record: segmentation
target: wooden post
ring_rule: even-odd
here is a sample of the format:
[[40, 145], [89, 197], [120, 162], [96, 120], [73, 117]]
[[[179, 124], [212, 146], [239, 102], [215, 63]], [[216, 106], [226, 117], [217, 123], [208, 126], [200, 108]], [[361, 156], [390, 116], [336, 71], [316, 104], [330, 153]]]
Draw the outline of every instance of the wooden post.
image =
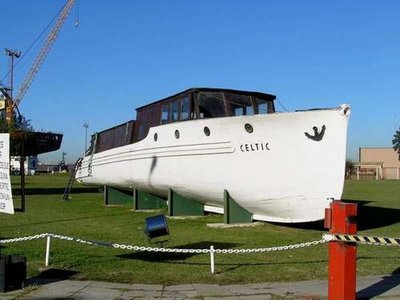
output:
[[[331, 241], [329, 244], [329, 268], [328, 291], [328, 299], [333, 300], [352, 300], [356, 299], [356, 244], [354, 243]], [[340, 201], [333, 201], [326, 213], [326, 224], [330, 229], [330, 234], [357, 234], [357, 229], [356, 219], [357, 213], [357, 204], [348, 203], [344, 203]]]

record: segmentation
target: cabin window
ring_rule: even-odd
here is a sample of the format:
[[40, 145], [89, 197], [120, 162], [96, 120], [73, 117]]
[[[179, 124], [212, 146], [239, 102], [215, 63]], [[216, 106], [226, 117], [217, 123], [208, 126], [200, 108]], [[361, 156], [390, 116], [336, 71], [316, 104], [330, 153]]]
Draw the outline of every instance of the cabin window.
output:
[[261, 114], [266, 114], [268, 112], [267, 107], [267, 103], [265, 102], [260, 102], [258, 105], [258, 113]]
[[228, 115], [235, 116], [250, 115], [254, 115], [254, 111], [252, 103], [250, 96], [240, 95], [230, 94], [228, 104], [229, 102], [230, 114]]
[[222, 94], [223, 93], [203, 93], [199, 95], [199, 99], [198, 103], [199, 107], [199, 118], [209, 118], [224, 117], [225, 115], [225, 111], [224, 100]]
[[187, 98], [182, 99], [181, 101], [181, 105], [180, 118], [181, 120], [185, 120], [189, 118], [190, 114], [190, 99], [186, 97]]
[[169, 119], [169, 104], [166, 104], [162, 106], [161, 120], [161, 124], [165, 124], [168, 123]]
[[144, 124], [140, 124], [139, 129], [138, 136], [138, 140], [141, 140], [146, 137], [146, 136], [148, 132], [148, 127]]
[[174, 122], [178, 121], [179, 104], [179, 101], [176, 101], [171, 103], [171, 121]]
[[256, 113], [263, 114], [267, 114], [275, 113], [275, 109], [273, 101], [269, 100], [266, 100], [258, 98], [254, 98]]
[[253, 99], [255, 100], [256, 112], [259, 114], [267, 114], [268, 112], [268, 104], [265, 100], [258, 98]]

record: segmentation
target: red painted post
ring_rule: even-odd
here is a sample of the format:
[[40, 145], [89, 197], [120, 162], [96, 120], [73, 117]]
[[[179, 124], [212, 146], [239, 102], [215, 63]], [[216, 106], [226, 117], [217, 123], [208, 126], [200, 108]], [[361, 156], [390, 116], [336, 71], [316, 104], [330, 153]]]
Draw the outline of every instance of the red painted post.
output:
[[[333, 300], [352, 300], [356, 299], [356, 243], [340, 242], [334, 242], [329, 242], [329, 268], [328, 291], [328, 299]], [[326, 219], [330, 229], [330, 234], [357, 234], [357, 229], [356, 217], [357, 215], [357, 204], [348, 203], [344, 203], [340, 201], [333, 201], [326, 213]], [[330, 217], [330, 223], [328, 220]]]

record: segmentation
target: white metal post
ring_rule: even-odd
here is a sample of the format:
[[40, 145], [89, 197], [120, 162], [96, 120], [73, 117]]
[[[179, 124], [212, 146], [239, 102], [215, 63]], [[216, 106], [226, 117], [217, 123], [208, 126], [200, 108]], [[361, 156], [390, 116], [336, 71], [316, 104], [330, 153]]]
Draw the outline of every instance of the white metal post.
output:
[[361, 179], [360, 178], [360, 168], [361, 167], [357, 166], [357, 180]]
[[214, 274], [215, 272], [215, 259], [214, 254], [215, 256], [214, 247], [212, 244], [210, 247], [210, 257], [211, 269], [211, 273]]
[[45, 265], [46, 267], [49, 266], [50, 250], [50, 246], [51, 236], [49, 235], [47, 235], [46, 250]]

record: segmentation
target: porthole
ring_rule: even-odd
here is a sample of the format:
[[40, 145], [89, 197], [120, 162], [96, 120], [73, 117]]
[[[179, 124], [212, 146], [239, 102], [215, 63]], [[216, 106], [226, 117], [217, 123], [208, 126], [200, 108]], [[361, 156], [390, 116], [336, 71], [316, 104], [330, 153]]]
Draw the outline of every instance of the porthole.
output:
[[175, 130], [175, 135], [176, 139], [179, 139], [180, 135], [179, 131], [177, 130]]
[[204, 133], [206, 136], [210, 136], [210, 130], [206, 125], [204, 128]]
[[158, 134], [156, 133], [154, 133], [154, 141], [157, 141], [158, 139]]
[[245, 127], [245, 129], [248, 133], [252, 133], [254, 130], [252, 125], [248, 123], [246, 123], [244, 127]]

